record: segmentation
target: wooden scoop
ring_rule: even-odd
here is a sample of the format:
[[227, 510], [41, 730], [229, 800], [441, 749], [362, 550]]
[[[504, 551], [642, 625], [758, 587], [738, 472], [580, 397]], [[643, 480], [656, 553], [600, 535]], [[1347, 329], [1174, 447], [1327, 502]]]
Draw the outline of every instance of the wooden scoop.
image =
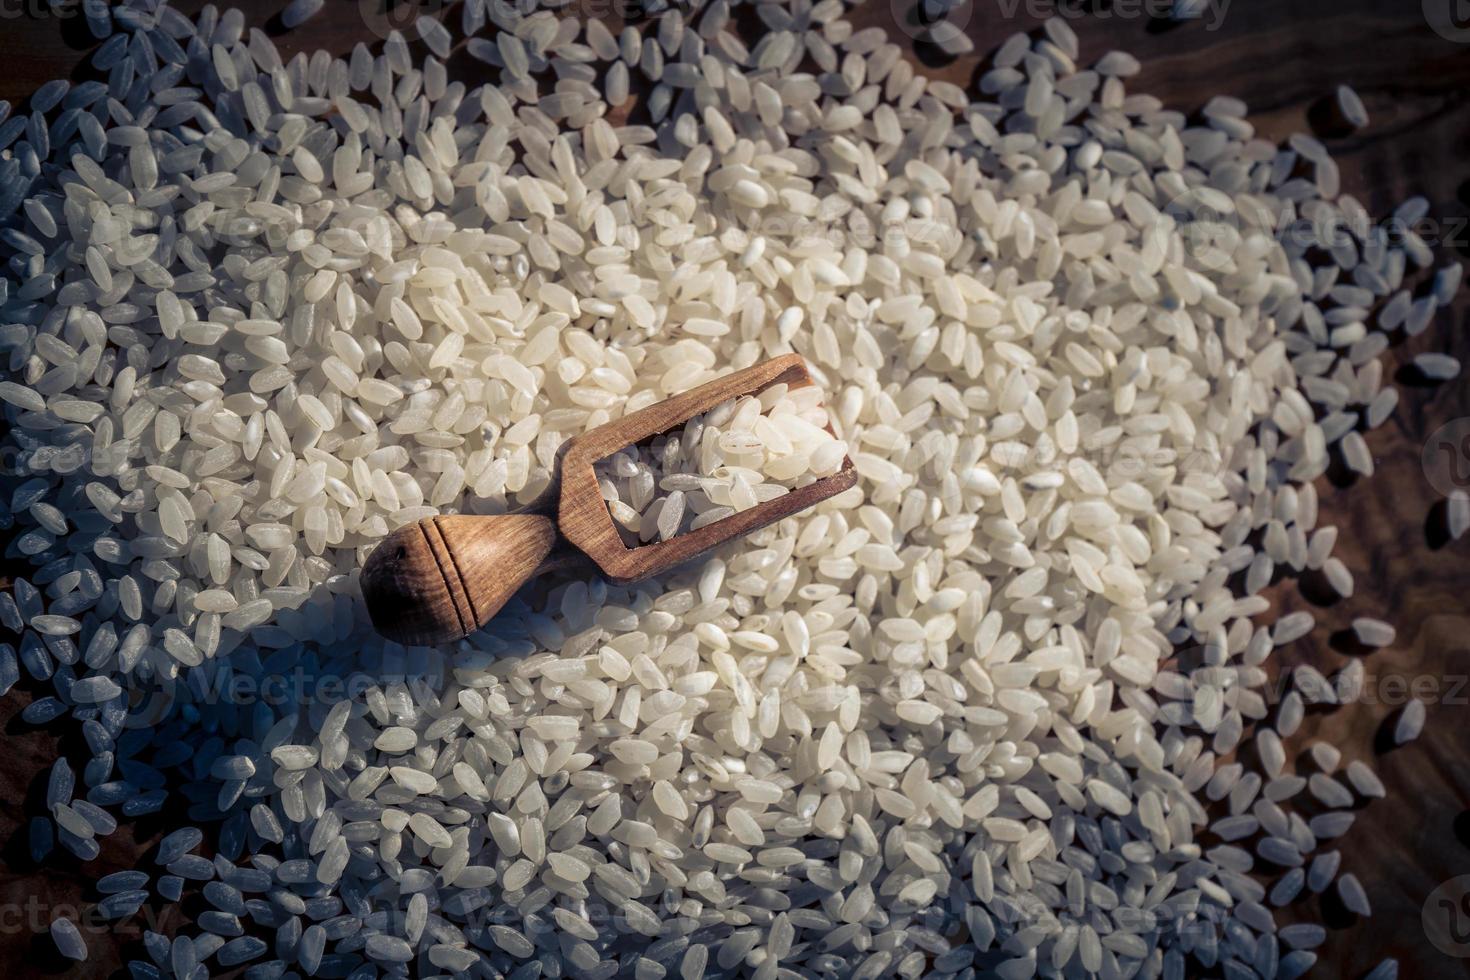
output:
[[731, 399], [760, 392], [779, 383], [796, 389], [813, 383], [802, 357], [792, 354], [771, 359], [623, 417], [568, 441], [562, 461], [558, 507], [553, 489], [524, 511], [498, 516], [452, 515], [425, 518], [392, 532], [370, 556], [362, 571], [361, 586], [374, 627], [383, 636], [407, 645], [431, 645], [456, 641], [483, 627], [524, 584], [536, 575], [589, 558], [611, 581], [623, 584], [661, 573], [726, 541], [780, 520], [854, 486], [856, 474], [848, 457], [835, 474], [671, 539], [628, 549], [616, 528], [594, 473], [594, 464], [621, 449], [683, 425], [687, 420]]

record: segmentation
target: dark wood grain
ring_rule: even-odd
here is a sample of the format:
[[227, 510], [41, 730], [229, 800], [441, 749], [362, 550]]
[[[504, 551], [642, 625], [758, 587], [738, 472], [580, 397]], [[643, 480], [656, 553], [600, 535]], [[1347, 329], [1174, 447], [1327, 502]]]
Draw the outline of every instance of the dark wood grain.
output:
[[[1316, 738], [1339, 745], [1345, 758], [1370, 760], [1388, 786], [1389, 798], [1362, 808], [1356, 826], [1339, 842], [1344, 868], [1360, 877], [1375, 905], [1372, 919], [1356, 921], [1331, 898], [1303, 901], [1284, 916], [1330, 925], [1317, 975], [1358, 978], [1387, 954], [1399, 958], [1406, 979], [1470, 975], [1470, 960], [1447, 956], [1428, 942], [1420, 919], [1426, 899], [1439, 883], [1470, 872], [1470, 604], [1469, 542], [1445, 542], [1443, 500], [1425, 478], [1420, 461], [1425, 441], [1442, 423], [1470, 415], [1470, 386], [1453, 383], [1440, 386], [1405, 385], [1395, 420], [1368, 436], [1378, 474], [1346, 485], [1320, 480], [1321, 521], [1343, 528], [1337, 552], [1357, 576], [1356, 596], [1326, 606], [1312, 605], [1292, 581], [1272, 588], [1276, 611], [1312, 609], [1319, 629], [1272, 660], [1273, 672], [1306, 661], [1331, 674], [1360, 653], [1340, 638], [1355, 615], [1378, 615], [1397, 623], [1400, 638], [1392, 648], [1366, 656], [1370, 683], [1361, 702], [1333, 711], [1314, 711], [1288, 748], [1294, 760]], [[1145, 66], [1130, 90], [1152, 93], [1174, 108], [1191, 112], [1218, 93], [1249, 102], [1259, 135], [1275, 140], [1322, 122], [1324, 101], [1338, 84], [1351, 83], [1362, 95], [1374, 119], [1366, 130], [1349, 136], [1322, 134], [1342, 167], [1344, 188], [1381, 215], [1411, 193], [1431, 200], [1445, 259], [1470, 257], [1470, 47], [1433, 32], [1422, 11], [1448, 0], [1233, 0], [1215, 30], [1206, 22], [1175, 24], [1132, 13], [1141, 5], [1129, 0], [1102, 0], [1073, 21], [1087, 63], [1115, 46], [1136, 54]], [[127, 825], [104, 843], [102, 858], [83, 867], [64, 856], [37, 870], [23, 858], [25, 821], [35, 810], [38, 784], [61, 745], [53, 733], [29, 731], [16, 717], [32, 695], [21, 689], [2, 702], [7, 747], [0, 765], [0, 794], [12, 804], [0, 809], [0, 908], [17, 913], [0, 924], [0, 945], [13, 972], [101, 977], [138, 952], [139, 921], [87, 932], [93, 960], [77, 968], [58, 962], [43, 931], [54, 910], [96, 898], [87, 885], [98, 873], [134, 866], [159, 834], [159, 821]], [[54, 77], [83, 76], [76, 68], [88, 53], [80, 23], [24, 15], [0, 22], [0, 96], [20, 105], [39, 84]], [[964, 30], [976, 43], [976, 55], [941, 63], [922, 45], [907, 45], [922, 72], [963, 84], [971, 82], [990, 51], [1014, 31], [1033, 28], [1053, 4], [1020, 2], [1015, 16], [1003, 16], [1001, 0], [976, 0]], [[330, 0], [323, 14], [298, 31], [275, 39], [285, 54], [321, 47], [339, 53], [382, 34], [384, 22], [370, 2]], [[1424, 334], [1385, 355], [1391, 376], [1421, 350], [1445, 350], [1470, 363], [1467, 323], [1470, 302], [1463, 297]], [[1385, 752], [1382, 735], [1413, 684], [1431, 702], [1426, 736], [1409, 746]], [[908, 0], [879, 0], [854, 12], [858, 26], [882, 25], [903, 43], [893, 11], [910, 9]], [[244, 3], [253, 24], [267, 24], [281, 3]], [[616, 22], [602, 1], [584, 12]]]

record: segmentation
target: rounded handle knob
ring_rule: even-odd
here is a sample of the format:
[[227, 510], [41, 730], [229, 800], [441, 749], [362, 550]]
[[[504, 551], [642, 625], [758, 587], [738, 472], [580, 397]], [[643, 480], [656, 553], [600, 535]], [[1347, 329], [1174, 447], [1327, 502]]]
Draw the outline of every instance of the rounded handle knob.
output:
[[485, 625], [523, 584], [533, 577], [558, 537], [553, 520], [540, 514], [514, 514], [498, 516], [454, 515], [429, 517], [395, 530], [370, 554], [361, 574], [361, 588], [374, 627], [381, 635], [406, 645], [431, 645], [456, 641]]

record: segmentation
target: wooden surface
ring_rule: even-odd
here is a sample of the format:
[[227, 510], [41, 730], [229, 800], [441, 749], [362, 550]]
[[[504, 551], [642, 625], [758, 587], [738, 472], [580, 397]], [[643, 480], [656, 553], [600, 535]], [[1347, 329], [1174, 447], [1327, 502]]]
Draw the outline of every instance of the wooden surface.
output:
[[[1428, 386], [1399, 370], [1415, 352], [1445, 349], [1470, 363], [1466, 331], [1470, 302], [1463, 296], [1424, 335], [1390, 350], [1387, 374], [1403, 380], [1401, 405], [1392, 422], [1367, 437], [1379, 470], [1371, 479], [1320, 481], [1322, 521], [1343, 528], [1337, 552], [1358, 578], [1356, 597], [1316, 606], [1302, 594], [1323, 598], [1312, 582], [1274, 586], [1279, 611], [1311, 608], [1320, 622], [1315, 634], [1279, 653], [1272, 669], [1307, 661], [1331, 673], [1358, 655], [1342, 632], [1355, 615], [1381, 616], [1397, 623], [1400, 638], [1392, 648], [1367, 656], [1369, 683], [1361, 703], [1333, 711], [1314, 710], [1288, 749], [1301, 772], [1311, 768], [1297, 757], [1313, 737], [1332, 741], [1349, 757], [1372, 761], [1389, 789], [1389, 798], [1362, 808], [1355, 828], [1339, 842], [1344, 868], [1360, 877], [1375, 906], [1371, 920], [1356, 920], [1335, 899], [1308, 899], [1283, 917], [1325, 923], [1330, 929], [1316, 976], [1358, 978], [1386, 954], [1399, 958], [1406, 979], [1470, 976], [1470, 960], [1442, 954], [1426, 937], [1421, 913], [1435, 886], [1470, 872], [1470, 553], [1470, 541], [1445, 542], [1443, 500], [1424, 476], [1420, 458], [1428, 437], [1443, 423], [1470, 416], [1470, 388], [1461, 382]], [[1084, 63], [1117, 46], [1137, 55], [1145, 67], [1129, 89], [1154, 94], [1170, 106], [1191, 112], [1216, 93], [1245, 99], [1261, 134], [1276, 140], [1325, 121], [1324, 100], [1338, 84], [1352, 83], [1374, 116], [1370, 128], [1350, 136], [1323, 133], [1343, 170], [1344, 188], [1381, 216], [1409, 194], [1426, 195], [1438, 220], [1441, 257], [1470, 258], [1470, 36], [1451, 40], [1431, 29], [1423, 11], [1450, 11], [1452, 0], [1232, 0], [1222, 18], [1175, 25], [1139, 13], [1160, 4], [1141, 0], [1095, 0], [1072, 22], [1081, 38]], [[12, 975], [106, 976], [124, 959], [140, 956], [141, 919], [83, 931], [93, 952], [90, 963], [77, 967], [59, 960], [43, 930], [56, 913], [96, 899], [88, 886], [99, 874], [137, 865], [169, 823], [157, 817], [125, 824], [85, 868], [65, 855], [36, 870], [25, 857], [25, 824], [44, 792], [45, 773], [60, 747], [81, 760], [71, 729], [32, 731], [16, 717], [35, 692], [24, 684], [0, 703], [6, 741], [0, 768], [0, 856], [0, 949]], [[7, 5], [0, 23], [0, 96], [20, 105], [39, 84], [54, 77], [88, 77], [75, 69], [87, 52], [81, 21], [16, 14], [19, 5]], [[922, 71], [960, 83], [970, 83], [986, 54], [1015, 30], [1031, 28], [1056, 5], [1044, 0], [976, 0], [965, 27], [978, 53], [947, 62], [920, 44], [912, 53]], [[329, 0], [322, 16], [277, 42], [287, 55], [318, 46], [340, 53], [385, 31], [374, 0]], [[1411, 689], [1430, 702], [1427, 734], [1413, 745], [1385, 752], [1384, 730]], [[854, 14], [858, 25], [882, 24], [902, 43], [892, 11], [910, 9], [908, 0], [879, 0]], [[266, 23], [282, 3], [244, 3], [252, 24]], [[572, 7], [613, 21], [603, 0], [577, 0]], [[170, 920], [150, 925], [170, 932], [179, 918]]]

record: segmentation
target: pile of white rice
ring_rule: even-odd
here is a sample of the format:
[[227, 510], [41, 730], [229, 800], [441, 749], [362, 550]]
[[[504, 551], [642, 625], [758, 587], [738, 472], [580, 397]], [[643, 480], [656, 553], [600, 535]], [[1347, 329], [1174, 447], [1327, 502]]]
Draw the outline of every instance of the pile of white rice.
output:
[[[9, 548], [36, 565], [0, 602], [20, 648], [0, 647], [0, 689], [24, 673], [55, 686], [24, 717], [79, 725], [93, 758], [55, 767], [31, 843], [91, 858], [116, 823], [183, 797], [192, 821], [161, 844], [162, 878], [127, 871], [99, 883], [109, 917], [199, 889], [210, 910], [174, 941], [150, 933], [133, 976], [197, 976], [252, 961], [249, 974], [703, 977], [1183, 976], [1187, 969], [1294, 978], [1313, 965], [1322, 927], [1277, 927], [1271, 909], [1334, 882], [1354, 800], [1383, 790], [1367, 767], [1297, 777], [1283, 747], [1309, 701], [1349, 699], [1362, 662], [1330, 680], [1305, 667], [1276, 711], [1265, 701], [1266, 660], [1313, 627], [1305, 612], [1268, 624], [1272, 575], [1316, 567], [1350, 591], [1311, 486], [1338, 447], [1355, 467], [1397, 399], [1378, 360], [1392, 331], [1421, 332], [1460, 285], [1457, 264], [1414, 291], [1431, 252], [1413, 233], [1392, 237], [1346, 194], [1324, 146], [1302, 135], [1283, 148], [1255, 138], [1243, 104], [1219, 97], [1195, 121], [1125, 87], [1138, 62], [1114, 51], [1086, 69], [1066, 23], [1005, 42], [974, 92], [923, 77], [879, 29], [853, 30], [840, 0], [759, 2], [745, 35], [728, 0], [670, 8], [620, 34], [522, 3], [462, 3], [464, 46], [495, 81], [474, 87], [448, 77], [449, 31], [422, 20], [416, 41], [282, 60], [239, 12], [86, 1], [101, 81], [51, 83], [0, 129], [0, 349], [4, 356]], [[485, 630], [452, 647], [404, 649], [371, 633], [356, 583], [362, 561], [393, 527], [436, 512], [500, 512], [537, 496], [566, 438], [728, 372], [794, 349], [808, 359], [859, 486], [661, 580], [626, 588], [577, 579], [512, 605]], [[640, 84], [652, 89], [628, 125], [605, 118]], [[1219, 763], [1252, 738], [1260, 763]], [[1342, 877], [1343, 901], [1367, 911], [1360, 886]], [[310, 17], [320, 0], [295, 0], [287, 22]], [[76, 931], [57, 927], [58, 946], [80, 956]]]

